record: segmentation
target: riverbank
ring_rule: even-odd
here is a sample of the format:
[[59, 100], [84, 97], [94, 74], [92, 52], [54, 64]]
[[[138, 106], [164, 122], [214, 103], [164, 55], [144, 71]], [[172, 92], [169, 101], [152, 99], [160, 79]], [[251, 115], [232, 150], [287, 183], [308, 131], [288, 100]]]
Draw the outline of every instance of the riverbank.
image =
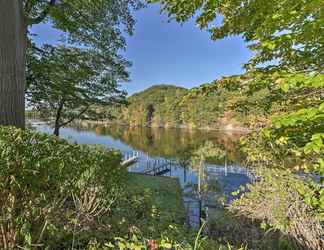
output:
[[171, 126], [167, 125], [163, 126], [136, 125], [131, 125], [123, 123], [115, 122], [111, 121], [89, 120], [77, 120], [73, 122], [73, 125], [79, 127], [86, 127], [98, 125], [105, 127], [112, 126], [120, 126], [134, 128], [142, 128], [140, 127], [148, 128], [157, 129], [155, 128], [164, 129], [182, 129], [192, 131], [192, 130], [213, 131], [220, 131], [238, 133], [249, 133], [255, 131], [255, 130], [246, 127], [234, 125], [229, 123], [229, 124], [217, 126], [212, 126], [214, 127], [208, 126], [204, 127], [192, 126], [183, 125], [179, 126]]

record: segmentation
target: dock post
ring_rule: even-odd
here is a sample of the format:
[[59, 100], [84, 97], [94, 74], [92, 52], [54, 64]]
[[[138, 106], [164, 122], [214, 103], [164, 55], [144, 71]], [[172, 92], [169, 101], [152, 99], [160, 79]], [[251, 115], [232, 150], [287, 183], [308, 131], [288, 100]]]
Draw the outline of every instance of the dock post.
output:
[[227, 176], [227, 152], [225, 155], [225, 176]]
[[202, 200], [201, 193], [199, 193], [199, 209], [198, 207], [199, 212], [198, 210], [199, 216], [198, 215], [199, 219], [199, 227], [200, 229], [202, 225], [201, 224], [202, 207]]

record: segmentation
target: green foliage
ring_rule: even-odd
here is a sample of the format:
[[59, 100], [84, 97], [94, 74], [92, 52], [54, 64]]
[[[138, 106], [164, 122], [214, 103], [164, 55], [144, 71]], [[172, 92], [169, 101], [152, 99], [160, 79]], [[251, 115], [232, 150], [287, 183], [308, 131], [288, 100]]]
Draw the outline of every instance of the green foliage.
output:
[[291, 243], [289, 245], [289, 238], [278, 230], [268, 230], [270, 227], [262, 227], [260, 221], [254, 218], [252, 219], [243, 215], [236, 211], [235, 212], [227, 207], [219, 207], [214, 209], [209, 209], [209, 221], [208, 225], [209, 231], [208, 236], [218, 242], [218, 243], [226, 245], [228, 243], [234, 246], [240, 247], [241, 246], [247, 246], [243, 249], [250, 249], [271, 250], [275, 249], [286, 250], [290, 250], [294, 249]]
[[186, 89], [178, 87], [166, 85], [158, 85], [150, 88], [142, 92], [135, 94], [127, 99], [129, 103], [128, 107], [121, 110], [120, 113], [118, 109], [119, 116], [117, 113], [118, 122], [128, 124], [132, 126], [136, 126], [167, 127], [174, 127], [179, 126], [181, 122], [178, 117], [179, 116], [178, 112], [175, 108], [175, 104], [187, 91]]
[[[140, 199], [145, 200], [145, 205], [138, 203], [139, 207], [130, 212], [128, 207], [133, 205], [119, 207], [124, 207], [129, 213], [134, 213], [134, 211], [142, 211], [143, 217], [137, 218], [135, 213], [134, 215], [129, 214], [128, 224], [132, 224], [141, 230], [142, 233], [153, 238], [160, 236], [160, 233], [169, 228], [170, 225], [178, 226], [180, 231], [179, 225], [184, 225], [186, 217], [185, 210], [182, 201], [182, 194], [180, 184], [177, 179], [164, 177], [148, 176], [141, 174], [130, 174], [126, 183], [128, 193], [136, 196]], [[131, 198], [127, 200], [133, 201], [135, 200]]]
[[54, 117], [55, 121], [55, 127], [59, 128], [73, 121], [74, 119], [91, 118], [97, 117], [96, 111], [96, 107], [116, 104], [125, 103], [125, 93], [117, 88], [120, 81], [126, 81], [128, 77], [128, 73], [126, 72], [127, 62], [119, 58], [108, 58], [101, 55], [95, 50], [88, 50], [61, 46], [55, 47], [46, 44], [42, 49], [35, 49], [29, 51], [27, 67], [27, 79], [28, 87], [27, 96], [30, 105], [39, 110], [47, 117]]
[[[14, 249], [18, 246], [28, 249], [32, 249], [36, 247], [52, 249], [84, 249], [88, 247], [92, 249], [100, 249], [108, 242], [122, 248], [122, 244], [126, 244], [120, 236], [137, 234], [140, 230], [139, 239], [162, 239], [157, 240], [162, 248], [190, 243], [193, 238], [192, 234], [184, 226], [184, 211], [181, 199], [181, 192], [178, 182], [174, 179], [153, 177], [138, 175], [128, 175], [125, 169], [120, 167], [121, 155], [117, 152], [98, 147], [92, 147], [72, 144], [52, 136], [8, 127], [0, 127], [0, 134], [0, 219], [1, 235], [0, 248]], [[138, 245], [133, 242], [130, 246]], [[167, 204], [171, 201], [173, 206]]]
[[[120, 110], [119, 120], [131, 125], [136, 125], [172, 127], [183, 126], [191, 128], [200, 127], [204, 128], [234, 127], [264, 128], [242, 139], [242, 149], [246, 156], [247, 164], [255, 169], [258, 179], [232, 206], [233, 211], [250, 218], [261, 220], [261, 229], [282, 231], [297, 247], [312, 249], [321, 249], [323, 245], [323, 186], [300, 174], [311, 173], [323, 179], [324, 168], [323, 147], [324, 132], [323, 75], [323, 1], [278, 1], [255, 0], [251, 1], [201, 1], [152, 0], [151, 2], [160, 2], [164, 11], [181, 22], [188, 20], [198, 12], [197, 22], [200, 27], [210, 30], [213, 39], [219, 39], [232, 35], [242, 35], [255, 53], [249, 64], [251, 71], [241, 76], [229, 77], [189, 90], [165, 86], [153, 88], [129, 98], [130, 107]], [[124, 22], [129, 16], [128, 7], [135, 2], [125, 2], [126, 14], [122, 16], [118, 5], [109, 6], [108, 1], [100, 1], [102, 9], [93, 9], [95, 1], [79, 1], [74, 4], [64, 1], [48, 7], [42, 2], [31, 1], [30, 17], [34, 18], [40, 15], [44, 9], [48, 8], [48, 13], [56, 26], [70, 33], [71, 41], [94, 47], [107, 54], [110, 47], [114, 52], [125, 45], [119, 31], [113, 28], [120, 22], [127, 23], [132, 27], [132, 20]], [[164, 237], [149, 243], [147, 235], [130, 236], [126, 222], [124, 226], [117, 227], [120, 235], [128, 235], [123, 238], [114, 238], [110, 246], [117, 248], [148, 248], [150, 244], [162, 244], [166, 248], [179, 243], [179, 235], [170, 241], [172, 233], [165, 228], [165, 224], [157, 228], [167, 234], [168, 240]], [[144, 213], [141, 207], [152, 208], [151, 192], [147, 192], [141, 196], [135, 193], [129, 193], [132, 202], [121, 199], [119, 204], [125, 211], [115, 210], [113, 213], [119, 222], [127, 210], [125, 204], [131, 208], [132, 222], [144, 218], [156, 219], [156, 210], [146, 209]], [[9, 225], [21, 225], [22, 241], [30, 245], [34, 238], [29, 231], [29, 226], [15, 222]], [[212, 148], [208, 145], [197, 153], [199, 163], [214, 155]], [[60, 185], [54, 185], [54, 191], [67, 185], [64, 173]], [[109, 23], [110, 16], [103, 11], [113, 6], [107, 13], [116, 14], [116, 19]], [[78, 10], [82, 10], [81, 21], [77, 23], [74, 14]], [[115, 37], [112, 48], [107, 43], [107, 37]], [[19, 167], [16, 155], [9, 160]], [[19, 176], [7, 179], [5, 183], [14, 182]], [[22, 218], [26, 221], [25, 217], [35, 213], [28, 210]], [[78, 191], [79, 185], [73, 185], [67, 188]], [[89, 25], [86, 19], [93, 20], [94, 26]], [[4, 211], [9, 215], [17, 210]], [[101, 244], [107, 241], [95, 239]], [[145, 232], [151, 236], [152, 229]], [[28, 176], [32, 173], [27, 171], [24, 175]], [[18, 190], [21, 185], [13, 186]], [[264, 70], [255, 70], [260, 66]], [[62, 13], [62, 7], [67, 9]], [[154, 235], [156, 239], [161, 237]]]
[[[132, 35], [135, 21], [131, 12], [144, 6], [142, 2], [138, 0], [115, 1], [99, 0], [79, 0], [75, 1], [61, 0], [38, 1], [34, 0], [19, 1], [20, 7], [24, 15], [22, 27], [26, 29], [21, 31], [23, 36], [28, 33], [28, 44], [22, 44], [28, 51], [29, 58], [27, 78], [31, 87], [28, 91], [37, 107], [41, 106], [42, 112], [50, 110], [43, 116], [49, 116], [55, 111], [57, 120], [54, 133], [58, 135], [59, 128], [78, 118], [83, 118], [87, 110], [88, 117], [98, 112], [98, 107], [89, 108], [90, 105], [97, 105], [103, 102], [108, 103], [115, 103], [114, 98], [118, 99], [125, 94], [117, 89], [117, 82], [129, 80], [126, 68], [131, 64], [120, 55], [120, 50], [126, 48], [125, 34]], [[46, 46], [43, 51], [36, 48], [32, 41], [34, 34], [29, 32], [28, 27], [45, 21], [64, 34], [65, 42], [69, 48], [50, 48]], [[59, 114], [64, 103], [67, 107], [64, 113], [68, 118], [62, 121]], [[104, 118], [110, 117], [110, 113], [107, 113]], [[80, 49], [70, 48], [74, 46]], [[66, 94], [63, 98], [62, 93]]]
[[192, 157], [193, 161], [199, 160], [197, 161], [205, 161], [209, 159], [215, 158], [219, 158], [222, 159], [226, 156], [226, 152], [218, 146], [211, 142], [212, 141], [207, 141], [207, 142], [194, 152]]
[[[323, 222], [324, 201], [322, 188], [319, 183], [323, 183], [323, 157], [324, 153], [322, 132], [324, 128], [324, 118], [322, 106], [323, 84], [321, 74], [297, 74], [277, 72], [271, 75], [268, 73], [265, 77], [273, 77], [274, 81], [284, 93], [285, 99], [276, 99], [278, 111], [271, 114], [271, 122], [268, 127], [247, 137], [242, 140], [242, 148], [246, 155], [247, 165], [262, 170], [256, 174], [260, 180], [250, 187], [250, 192], [243, 196], [237, 203], [238, 211], [243, 211], [246, 215], [266, 221], [270, 228], [278, 229], [291, 236], [291, 240], [310, 249], [318, 249], [322, 243], [318, 235], [323, 234], [323, 227], [319, 224]], [[298, 177], [300, 173], [308, 175], [316, 179], [318, 183]], [[270, 210], [263, 210], [266, 206]]]
[[194, 242], [189, 241], [185, 239], [181, 240], [183, 235], [181, 235], [182, 233], [178, 228], [174, 226], [170, 226], [160, 237], [154, 239], [145, 237], [140, 230], [136, 230], [132, 231], [130, 235], [127, 235], [123, 237], [116, 237], [112, 242], [101, 244], [95, 241], [90, 242], [87, 249], [90, 250], [102, 250], [115, 249], [140, 250], [159, 249], [164, 250], [168, 249], [181, 250], [246, 250], [242, 247], [236, 248], [228, 244], [224, 245], [220, 245], [215, 242], [211, 240], [206, 239], [206, 237], [201, 237], [203, 226], [195, 236], [194, 234]]
[[[291, 237], [291, 241], [308, 249], [320, 249], [323, 245], [323, 228], [321, 224], [323, 220], [323, 195], [322, 188], [319, 184], [295, 175], [299, 172], [316, 174], [323, 179], [323, 131], [324, 127], [323, 102], [323, 35], [323, 1], [267, 1], [263, 0], [247, 1], [194, 1], [152, 0], [151, 2], [160, 2], [164, 11], [181, 23], [198, 14], [196, 20], [199, 27], [209, 29], [213, 39], [220, 39], [232, 35], [242, 35], [255, 54], [247, 66], [251, 71], [242, 76], [224, 79], [191, 90], [179, 100], [175, 108], [178, 120], [187, 127], [220, 127], [220, 124], [232, 124], [236, 122], [251, 128], [264, 128], [242, 139], [242, 148], [246, 155], [247, 164], [257, 169], [267, 168], [257, 173], [259, 179], [241, 199], [237, 201], [236, 210], [248, 216], [266, 221], [264, 226], [281, 231]], [[264, 70], [255, 70], [259, 66]]]
[[[104, 211], [111, 206], [120, 188], [119, 182], [123, 179], [124, 172], [119, 165], [122, 156], [114, 151], [108, 151], [102, 148], [94, 148], [67, 143], [66, 141], [34, 132], [20, 130], [8, 127], [0, 127], [0, 206], [1, 216], [0, 225], [2, 229], [0, 244], [1, 248], [15, 248], [19, 245], [29, 249], [36, 244], [54, 245], [63, 240], [69, 244], [75, 229], [81, 227], [84, 231], [89, 233], [93, 228], [89, 226], [92, 222], [96, 227], [100, 227], [101, 222], [97, 221], [97, 218], [103, 216]], [[92, 194], [92, 203], [87, 204], [85, 196]], [[89, 215], [89, 221], [83, 219]], [[92, 213], [99, 213], [96, 215], [90, 216]]]
[[256, 165], [262, 163], [264, 166], [280, 168], [282, 167], [316, 173], [323, 176], [323, 168], [321, 164], [323, 157], [323, 139], [322, 132], [324, 128], [324, 118], [322, 96], [323, 92], [322, 75], [318, 74], [314, 75], [298, 74], [281, 74], [277, 72], [272, 76], [275, 76], [275, 81], [280, 87], [284, 89], [285, 99], [276, 99], [277, 106], [282, 108], [277, 112], [273, 112], [270, 117], [272, 121], [270, 125], [259, 133], [256, 133], [243, 141], [249, 164]]
[[234, 0], [200, 0], [196, 1], [160, 0], [151, 0], [148, 2], [158, 2], [162, 4], [162, 10], [170, 16], [180, 22], [186, 21], [192, 17], [196, 17], [196, 22], [200, 28], [206, 29], [210, 31], [212, 39], [221, 39], [233, 35], [240, 35], [249, 43], [249, 47], [256, 53], [249, 63], [253, 66], [266, 62], [273, 65], [285, 68], [301, 70], [318, 71], [322, 68], [324, 55], [323, 36], [324, 6], [323, 1], [319, 0], [306, 1], [302, 0], [286, 1], [275, 0], [275, 1], [260, 0], [246, 1], [242, 0], [238, 1]]
[[[323, 133], [324, 129], [323, 100], [323, 74], [314, 72], [308, 73], [283, 70], [284, 66], [290, 59], [284, 58], [280, 69], [253, 70], [241, 76], [235, 76], [222, 79], [210, 84], [204, 84], [187, 92], [176, 104], [173, 110], [177, 110], [179, 124], [183, 124], [187, 127], [219, 127], [223, 124], [237, 124], [256, 129], [261, 128], [242, 139], [241, 147], [246, 157], [246, 164], [256, 169], [263, 167], [275, 170], [269, 170], [274, 179], [268, 178], [270, 174], [263, 172], [256, 175], [262, 180], [251, 187], [251, 192], [240, 200], [244, 206], [238, 205], [237, 212], [246, 211], [245, 215], [266, 221], [270, 230], [280, 231], [289, 236], [286, 248], [291, 247], [291, 242], [313, 249], [319, 249], [319, 240], [322, 233], [323, 195], [322, 189], [320, 185], [295, 176], [300, 173], [311, 173], [316, 179], [320, 178], [323, 184]], [[302, 65], [303, 61], [298, 60], [291, 67], [297, 69]], [[296, 217], [285, 214], [291, 206], [294, 211]], [[265, 207], [269, 206], [268, 201], [274, 201], [271, 205], [274, 209], [260, 211]], [[260, 209], [256, 208], [257, 204], [263, 204]], [[264, 212], [262, 216], [258, 216], [257, 212]], [[284, 197], [291, 197], [285, 201]], [[306, 219], [303, 213], [308, 214]], [[315, 65], [307, 65], [311, 68]], [[303, 235], [300, 239], [299, 235]]]
[[265, 228], [279, 230], [290, 237], [291, 241], [305, 249], [320, 249], [323, 244], [323, 240], [321, 236], [323, 232], [322, 224], [324, 219], [323, 190], [321, 186], [310, 179], [306, 179], [302, 177], [293, 175], [289, 170], [267, 169], [265, 168], [258, 171], [259, 180], [254, 184], [248, 186], [248, 192], [243, 193], [242, 197], [234, 202], [231, 209], [235, 212], [253, 219], [258, 219], [264, 222], [261, 226]]
[[[263, 126], [267, 123], [271, 107], [269, 102], [277, 93], [270, 93], [270, 90], [274, 84], [271, 85], [270, 80], [266, 81], [254, 81], [255, 85], [249, 85], [248, 83], [255, 75], [251, 73], [246, 75], [238, 76], [226, 77], [209, 84], [204, 84], [197, 88], [181, 91], [182, 94], [175, 94], [172, 87], [164, 88], [160, 86], [155, 86], [128, 98], [129, 106], [121, 111], [122, 115], [117, 117], [117, 122], [138, 126], [178, 127], [212, 129], [227, 128], [234, 129], [255, 128]], [[148, 108], [151, 104], [155, 111], [151, 114], [150, 123], [147, 122], [148, 112]]]
[[[221, 124], [233, 123], [233, 119], [251, 128], [258, 129], [241, 139], [241, 147], [246, 159], [246, 165], [255, 169], [266, 167], [279, 173], [283, 170], [287, 171], [275, 181], [284, 185], [299, 174], [309, 174], [323, 183], [323, 142], [324, 120], [322, 95], [323, 97], [323, 75], [319, 73], [298, 73], [275, 70], [255, 70], [240, 76], [228, 77], [211, 84], [205, 84], [189, 91], [177, 102], [174, 109], [179, 110], [181, 124], [201, 124], [217, 124], [215, 128]], [[286, 248], [297, 240], [297, 244], [310, 244], [311, 237], [316, 238], [322, 231], [318, 221], [322, 221], [323, 193], [317, 183], [309, 186], [305, 180], [300, 179], [300, 184], [291, 186], [287, 192], [292, 196], [291, 203], [298, 195], [299, 202], [317, 211], [309, 214], [309, 218], [312, 222], [307, 232], [302, 230], [304, 224], [297, 222], [295, 227], [288, 227], [285, 232], [281, 219], [274, 220], [266, 226], [271, 230], [280, 231], [289, 235]], [[266, 196], [261, 196], [257, 203], [255, 196], [245, 196], [246, 202], [246, 211], [252, 211], [256, 208], [252, 204], [268, 201]], [[212, 152], [207, 145], [198, 155], [195, 166], [201, 166], [203, 161]], [[284, 195], [289, 195], [284, 192], [282, 186], [275, 191], [266, 189], [267, 185], [262, 185], [257, 191], [261, 193], [266, 191], [273, 195], [278, 192]], [[271, 209], [262, 220], [270, 220], [279, 214], [273, 214]], [[303, 188], [302, 184], [308, 186], [310, 196], [300, 194]], [[304, 206], [296, 206], [296, 214], [303, 213]], [[298, 241], [297, 231], [305, 235], [302, 241]], [[285, 211], [289, 204], [283, 203], [281, 212]], [[213, 117], [217, 117], [215, 121], [203, 119]], [[266, 179], [266, 183], [270, 185], [273, 180]], [[250, 216], [260, 219], [255, 213]], [[199, 171], [200, 180], [204, 175]], [[309, 249], [316, 249], [314, 245]], [[313, 230], [312, 225], [318, 228]], [[220, 109], [208, 108], [208, 106]], [[223, 154], [217, 152], [218, 156]]]
[[124, 237], [117, 237], [114, 242], [109, 244], [106, 249], [130, 249], [134, 250], [141, 249], [175, 249], [179, 250], [186, 249], [191, 249], [190, 245], [187, 241], [183, 240], [184, 241], [179, 241], [183, 236], [183, 232], [178, 229], [177, 227], [173, 226], [169, 226], [161, 235], [160, 237], [153, 239], [143, 237], [143, 234], [139, 231], [134, 231], [131, 237], [128, 236]]
[[55, 0], [47, 1], [28, 0], [24, 1], [24, 10], [28, 25], [31, 25], [46, 21], [50, 21], [56, 29], [63, 31], [68, 35], [69, 42], [74, 44], [81, 45], [88, 48], [96, 48], [102, 55], [114, 57], [118, 57], [117, 50], [125, 47], [125, 40], [122, 34], [122, 30], [130, 34], [132, 34], [135, 21], [132, 16], [132, 10], [136, 10], [144, 6], [141, 1], [133, 0], [129, 0], [121, 2], [102, 0], [81, 0], [73, 1], [63, 0], [59, 1]]

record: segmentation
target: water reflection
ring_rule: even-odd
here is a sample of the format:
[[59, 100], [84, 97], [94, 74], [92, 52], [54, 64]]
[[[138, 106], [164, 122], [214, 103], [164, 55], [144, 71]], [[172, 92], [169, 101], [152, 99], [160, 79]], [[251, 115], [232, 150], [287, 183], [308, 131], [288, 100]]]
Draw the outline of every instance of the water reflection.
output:
[[187, 154], [196, 150], [207, 141], [211, 141], [227, 152], [227, 156], [230, 163], [239, 162], [241, 157], [240, 156], [237, 149], [238, 141], [242, 134], [237, 132], [211, 131], [195, 130], [173, 129], [138, 127], [109, 126], [89, 125], [75, 128], [81, 131], [93, 131], [98, 135], [108, 135], [116, 140], [120, 140], [134, 149], [145, 153], [152, 157], [177, 158], [182, 157], [182, 155]]

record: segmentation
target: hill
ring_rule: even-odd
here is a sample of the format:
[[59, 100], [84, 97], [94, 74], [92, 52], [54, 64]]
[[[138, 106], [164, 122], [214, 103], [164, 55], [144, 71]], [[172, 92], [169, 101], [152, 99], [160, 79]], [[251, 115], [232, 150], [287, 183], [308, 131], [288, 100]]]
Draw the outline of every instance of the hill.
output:
[[171, 85], [156, 85], [145, 90], [139, 93], [137, 93], [128, 98], [129, 105], [125, 108], [122, 108], [121, 112], [117, 115], [118, 121], [127, 124], [131, 126], [140, 126], [163, 127], [173, 127], [178, 126], [179, 119], [173, 109], [175, 107], [178, 100], [183, 98], [188, 92], [188, 90], [184, 88]]
[[129, 105], [117, 111], [117, 122], [133, 126], [166, 127], [196, 128], [205, 129], [245, 129], [263, 127], [268, 121], [269, 106], [267, 101], [270, 93], [268, 89], [264, 87], [260, 87], [252, 91], [249, 82], [249, 75], [242, 75], [223, 78], [200, 86], [189, 90], [171, 85], [156, 85], [151, 87], [128, 98]]

